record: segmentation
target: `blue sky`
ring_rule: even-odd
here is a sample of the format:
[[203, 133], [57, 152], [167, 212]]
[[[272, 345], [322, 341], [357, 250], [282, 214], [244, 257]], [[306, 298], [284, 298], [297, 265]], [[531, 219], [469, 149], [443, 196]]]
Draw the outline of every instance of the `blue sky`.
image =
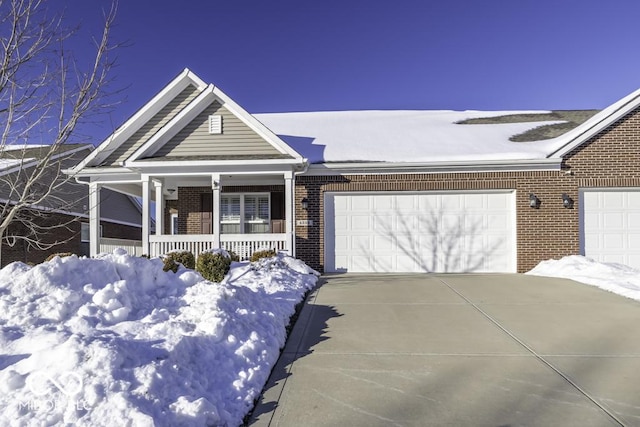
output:
[[[482, 1], [468, 0], [432, 1], [428, 0], [366, 1], [355, 0], [293, 1], [236, 0], [223, 2], [212, 0], [154, 1], [120, 0], [113, 38], [129, 44], [117, 51], [119, 67], [114, 71], [115, 87], [125, 89], [126, 98], [108, 120], [117, 126], [186, 67], [219, 87], [250, 112], [382, 109], [452, 109], [456, 110], [561, 109], [602, 108], [640, 87], [640, 24], [640, 2], [628, 0], [591, 1], [557, 0]], [[109, 0], [66, 0], [68, 24], [81, 24], [81, 35], [100, 32], [101, 7], [109, 7]], [[79, 61], [89, 45], [87, 37], [73, 45]]]

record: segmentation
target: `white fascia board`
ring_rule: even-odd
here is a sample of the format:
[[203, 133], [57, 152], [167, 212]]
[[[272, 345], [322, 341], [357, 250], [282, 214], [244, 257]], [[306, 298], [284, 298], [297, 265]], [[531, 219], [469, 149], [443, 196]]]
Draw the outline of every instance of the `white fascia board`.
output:
[[133, 171], [128, 169], [114, 169], [112, 168], [104, 170], [97, 170], [91, 167], [91, 170], [84, 170], [77, 173], [72, 176], [77, 179], [87, 178], [91, 181], [97, 181], [101, 180], [105, 181], [114, 180], [132, 180], [139, 179], [140, 175], [137, 171]]
[[140, 166], [139, 171], [146, 175], [181, 175], [210, 173], [241, 173], [252, 174], [268, 172], [278, 173], [285, 170], [289, 172], [297, 171], [303, 169], [303, 165], [296, 160], [292, 159], [279, 160], [270, 159], [266, 160], [248, 160], [241, 163], [234, 161], [202, 161], [197, 163], [184, 161], [164, 162], [143, 162], [137, 163], [132, 166]]
[[217, 87], [214, 87], [214, 93], [223, 103], [223, 104], [228, 110], [239, 118], [260, 136], [268, 142], [281, 153], [289, 155], [297, 159], [302, 160], [303, 156], [292, 148], [274, 133], [253, 116], [249, 113]]
[[191, 84], [195, 85], [199, 90], [203, 90], [207, 85], [186, 67], [182, 72], [163, 89], [101, 143], [94, 151], [70, 171], [76, 172], [93, 163], [98, 163], [109, 155], [137, 131], [142, 126], [181, 92]]
[[640, 104], [640, 90], [637, 90], [606, 108], [579, 126], [556, 138], [558, 148], [547, 157], [563, 157], [577, 147], [595, 135], [614, 123], [625, 115], [637, 108]]
[[213, 93], [213, 85], [209, 85], [188, 105], [159, 130], [158, 132], [130, 156], [125, 162], [125, 166], [135, 161], [141, 157], [151, 156], [156, 152], [167, 142], [181, 130], [216, 99]]
[[190, 160], [168, 161], [139, 161], [128, 163], [129, 168], [137, 170], [142, 170], [142, 168], [181, 168], [188, 170], [199, 167], [228, 167], [254, 170], [255, 167], [266, 166], [290, 165], [292, 166], [304, 164], [298, 159], [253, 159], [251, 160]]
[[545, 159], [497, 161], [440, 162], [428, 163], [391, 163], [383, 162], [359, 163], [355, 162], [349, 163], [336, 163], [310, 164], [306, 172], [300, 174], [309, 176], [365, 174], [412, 173], [460, 173], [493, 172], [529, 171], [544, 170], [549, 171], [561, 169], [561, 158], [546, 158]]

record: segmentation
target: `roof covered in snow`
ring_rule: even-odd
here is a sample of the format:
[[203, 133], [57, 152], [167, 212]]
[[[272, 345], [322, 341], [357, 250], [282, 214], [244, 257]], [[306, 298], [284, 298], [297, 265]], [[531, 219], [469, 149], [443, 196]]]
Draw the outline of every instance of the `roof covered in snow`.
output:
[[[543, 116], [549, 111], [443, 111], [396, 110], [392, 111], [346, 111], [256, 114], [254, 116], [312, 163], [339, 162], [421, 162], [528, 159], [545, 158], [554, 141], [514, 142], [509, 138], [541, 126], [556, 123], [560, 121], [544, 121]], [[513, 114], [541, 114], [540, 122], [476, 124], [463, 124], [459, 122], [471, 119], [503, 116]]]
[[[385, 110], [302, 112], [250, 114], [214, 85], [207, 85], [190, 70], [186, 69], [144, 106], [80, 164], [74, 168], [74, 172], [94, 168], [99, 173], [101, 167], [133, 168], [156, 167], [160, 161], [173, 168], [194, 165], [248, 165], [254, 158], [247, 154], [257, 154], [260, 160], [270, 160], [270, 164], [292, 165], [299, 169], [305, 159], [319, 168], [340, 167], [355, 163], [363, 167], [379, 167], [374, 163], [406, 165], [460, 164], [466, 167], [482, 163], [535, 164], [558, 163], [570, 150], [640, 106], [640, 91], [635, 92], [599, 112], [593, 110], [578, 112], [536, 111], [463, 111]], [[274, 159], [261, 153], [251, 153], [244, 134], [233, 134], [233, 127], [229, 125], [229, 135], [219, 136], [204, 134], [192, 137], [199, 145], [180, 147], [187, 155], [175, 153], [174, 157], [161, 156], [162, 148], [176, 135], [186, 129], [190, 138], [194, 118], [214, 101], [218, 102], [252, 131], [283, 155], [286, 159]], [[194, 92], [192, 101], [174, 102], [186, 88]], [[104, 162], [117, 151], [119, 157], [116, 163]], [[157, 127], [146, 129], [149, 122], [156, 123]]]

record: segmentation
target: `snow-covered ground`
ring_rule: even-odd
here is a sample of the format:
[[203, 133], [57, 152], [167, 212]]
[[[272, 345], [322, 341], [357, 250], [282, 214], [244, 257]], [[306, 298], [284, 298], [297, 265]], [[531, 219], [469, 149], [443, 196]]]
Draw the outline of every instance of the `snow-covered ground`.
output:
[[559, 260], [553, 260], [543, 261], [526, 274], [566, 278], [598, 287], [635, 300], [640, 300], [640, 270], [635, 269], [622, 264], [606, 263], [600, 263], [586, 257], [574, 255], [565, 257]]
[[71, 257], [60, 258], [32, 267], [16, 262], [0, 270], [0, 425], [168, 426], [189, 425], [239, 425], [258, 397], [286, 339], [285, 328], [298, 303], [317, 280], [316, 273], [300, 261], [281, 255], [252, 264], [236, 262], [222, 284], [205, 281], [196, 272], [182, 268], [177, 273], [163, 272], [161, 260], [130, 257], [122, 249], [95, 259]]

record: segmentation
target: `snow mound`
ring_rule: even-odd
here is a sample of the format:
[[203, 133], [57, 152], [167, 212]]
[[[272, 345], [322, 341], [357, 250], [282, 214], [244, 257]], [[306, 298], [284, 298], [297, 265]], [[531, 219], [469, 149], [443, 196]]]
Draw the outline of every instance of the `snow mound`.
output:
[[134, 425], [239, 425], [261, 391], [286, 339], [285, 328], [298, 303], [317, 280], [315, 273], [300, 262], [283, 255], [261, 264], [235, 263], [223, 284], [206, 281], [197, 273], [182, 267], [175, 273], [162, 271], [162, 260], [129, 256], [125, 251], [118, 250], [94, 259], [72, 257], [60, 258], [32, 267], [19, 263], [9, 264], [0, 273], [0, 425], [56, 425], [105, 426], [124, 419]]
[[622, 264], [608, 263], [600, 263], [583, 256], [574, 255], [565, 257], [559, 260], [551, 260], [543, 261], [531, 270], [525, 274], [544, 276], [567, 278], [604, 289], [629, 298], [640, 301], [640, 270]]

